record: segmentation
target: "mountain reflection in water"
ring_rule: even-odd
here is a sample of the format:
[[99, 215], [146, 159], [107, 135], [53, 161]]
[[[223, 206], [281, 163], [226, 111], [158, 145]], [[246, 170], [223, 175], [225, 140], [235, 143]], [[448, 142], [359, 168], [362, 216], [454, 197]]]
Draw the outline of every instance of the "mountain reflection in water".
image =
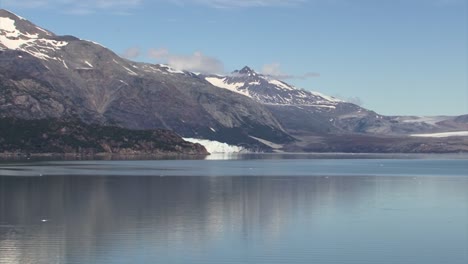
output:
[[0, 263], [375, 263], [440, 263], [465, 264], [468, 260], [468, 177], [410, 177], [338, 176], [293, 177], [283, 176], [259, 177], [149, 177], [118, 176], [110, 177], [89, 175], [84, 176], [16, 177], [0, 177]]

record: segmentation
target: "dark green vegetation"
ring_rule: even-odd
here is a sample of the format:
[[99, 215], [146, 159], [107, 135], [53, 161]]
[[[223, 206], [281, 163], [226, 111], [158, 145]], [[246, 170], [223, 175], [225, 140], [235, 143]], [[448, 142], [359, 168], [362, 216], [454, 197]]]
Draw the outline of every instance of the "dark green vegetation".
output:
[[182, 154], [207, 154], [206, 149], [200, 145], [187, 142], [173, 132], [166, 130], [133, 130], [112, 126], [104, 126], [93, 124], [86, 124], [75, 119], [67, 120], [46, 119], [32, 120], [28, 120], [12, 118], [0, 118], [0, 152], [7, 153], [26, 153], [30, 154], [39, 153], [60, 153], [65, 154], [70, 153], [83, 154], [109, 153], [130, 155], [147, 154], [179, 153]]

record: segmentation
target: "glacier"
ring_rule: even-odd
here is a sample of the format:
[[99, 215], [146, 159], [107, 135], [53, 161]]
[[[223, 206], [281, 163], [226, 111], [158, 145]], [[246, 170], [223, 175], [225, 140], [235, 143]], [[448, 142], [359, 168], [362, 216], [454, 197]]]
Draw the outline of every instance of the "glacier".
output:
[[198, 143], [202, 145], [206, 148], [208, 152], [212, 154], [221, 153], [236, 153], [245, 152], [248, 150], [246, 149], [238, 146], [230, 145], [226, 143], [215, 141], [208, 140], [204, 139], [186, 138], [182, 138], [186, 141], [193, 143]]

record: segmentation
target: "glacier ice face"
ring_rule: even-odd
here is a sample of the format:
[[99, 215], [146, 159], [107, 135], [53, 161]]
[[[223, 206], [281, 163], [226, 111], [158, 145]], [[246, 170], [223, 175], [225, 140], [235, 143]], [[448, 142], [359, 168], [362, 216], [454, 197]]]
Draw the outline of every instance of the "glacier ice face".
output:
[[212, 154], [221, 153], [238, 153], [244, 151], [246, 151], [246, 149], [242, 147], [230, 145], [221, 142], [202, 139], [188, 138], [184, 138], [184, 140], [193, 143], [198, 143], [202, 145], [206, 148], [208, 152]]

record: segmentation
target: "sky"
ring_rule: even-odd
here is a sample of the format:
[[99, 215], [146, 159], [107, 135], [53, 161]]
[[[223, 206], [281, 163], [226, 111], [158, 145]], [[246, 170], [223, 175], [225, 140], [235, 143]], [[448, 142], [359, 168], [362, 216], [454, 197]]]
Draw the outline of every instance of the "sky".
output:
[[468, 114], [468, 0], [115, 0], [0, 0], [0, 7], [11, 11], [59, 35], [71, 35], [98, 42], [120, 55], [136, 61], [169, 64], [175, 68], [199, 72], [225, 74], [247, 65], [259, 72], [276, 76], [297, 87], [320, 92], [353, 102], [384, 115], [455, 115]]

